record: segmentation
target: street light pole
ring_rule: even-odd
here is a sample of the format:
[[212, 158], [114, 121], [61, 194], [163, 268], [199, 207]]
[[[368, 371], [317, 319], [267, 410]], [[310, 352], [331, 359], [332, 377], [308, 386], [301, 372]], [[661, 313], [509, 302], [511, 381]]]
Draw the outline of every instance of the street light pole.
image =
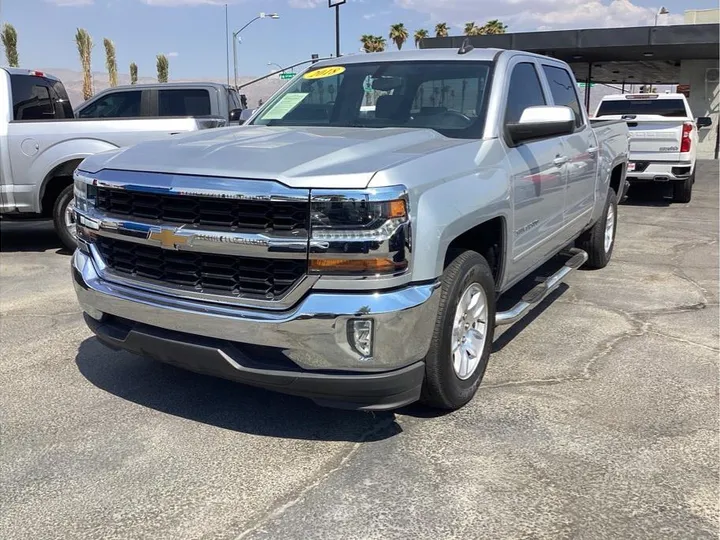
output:
[[657, 26], [658, 20], [658, 16], [661, 15], [665, 15], [669, 14], [669, 12], [665, 7], [661, 7], [659, 11], [655, 14], [655, 21], [654, 26]]
[[276, 13], [267, 14], [265, 13], [261, 13], [251, 20], [238, 30], [232, 34], [233, 40], [233, 52], [234, 74], [234, 85], [237, 91], [238, 87], [238, 80], [237, 57], [237, 43], [239, 34], [246, 28], [254, 22], [260, 19], [268, 18], [273, 19], [279, 19], [279, 15]]
[[336, 49], [336, 57], [340, 57], [340, 10], [339, 12], [340, 5], [344, 4], [347, 0], [328, 0], [328, 8], [335, 8], [335, 27]]
[[277, 66], [284, 74], [284, 69], [279, 64], [271, 62], [268, 62], [267, 65], [270, 66]]

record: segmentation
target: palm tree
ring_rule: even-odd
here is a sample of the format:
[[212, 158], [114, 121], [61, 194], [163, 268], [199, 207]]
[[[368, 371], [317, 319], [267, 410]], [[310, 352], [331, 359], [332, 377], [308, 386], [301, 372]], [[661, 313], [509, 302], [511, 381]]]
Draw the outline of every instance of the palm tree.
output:
[[156, 61], [157, 73], [157, 78], [159, 83], [168, 83], [169, 67], [169, 62], [167, 56], [163, 54], [159, 54], [156, 58], [157, 62]]
[[476, 35], [476, 32], [478, 28], [476, 25], [474, 21], [470, 22], [465, 23], [464, 32], [465, 35], [468, 36]]
[[395, 44], [400, 51], [403, 45], [409, 38], [409, 34], [403, 23], [400, 23], [391, 25], [390, 30], [389, 37]]
[[110, 87], [115, 87], [118, 85], [117, 72], [117, 64], [115, 54], [115, 48], [113, 42], [105, 37], [104, 41], [104, 45], [106, 53], [106, 67], [108, 71], [109, 81]]
[[83, 74], [83, 96], [85, 100], [89, 99], [93, 94], [91, 67], [91, 53], [93, 45], [91, 37], [85, 29], [78, 28], [76, 34], [75, 39], [82, 66]]
[[479, 29], [485, 34], [490, 35], [502, 34], [506, 33], [507, 26], [500, 21], [496, 19], [488, 21], [484, 26]]
[[443, 22], [444, 23], [440, 23], [436, 24], [435, 29], [436, 37], [440, 38], [441, 37], [448, 37], [449, 32], [449, 28], [447, 23]]
[[414, 37], [415, 47], [418, 48], [421, 41], [429, 36], [429, 34], [428, 30], [424, 29], [419, 29], [414, 33]]
[[133, 62], [133, 63], [130, 64], [130, 74], [131, 84], [136, 84], [138, 79], [138, 69], [137, 64]]
[[10, 67], [19, 67], [19, 62], [17, 48], [17, 33], [13, 25], [7, 23], [2, 26], [1, 38], [5, 51], [7, 62]]
[[363, 50], [367, 53], [373, 52], [373, 42], [374, 36], [367, 34], [361, 36], [360, 41], [361, 41]]
[[373, 52], [384, 52], [386, 47], [386, 39], [381, 36], [374, 36], [373, 39]]

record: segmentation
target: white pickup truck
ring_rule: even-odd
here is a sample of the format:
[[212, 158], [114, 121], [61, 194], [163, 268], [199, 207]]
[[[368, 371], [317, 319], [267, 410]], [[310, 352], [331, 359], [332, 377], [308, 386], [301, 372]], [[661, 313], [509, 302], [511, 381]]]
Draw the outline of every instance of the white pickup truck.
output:
[[70, 203], [72, 199], [72, 174], [79, 163], [88, 156], [145, 141], [227, 124], [227, 119], [214, 116], [198, 118], [189, 117], [139, 118], [74, 118], [74, 114], [64, 86], [57, 78], [45, 73], [22, 69], [0, 68], [0, 176], [0, 216], [4, 219], [34, 217], [52, 217], [59, 236], [65, 246], [75, 249], [74, 216]]
[[627, 178], [629, 184], [644, 182], [672, 182], [674, 202], [690, 203], [695, 177], [695, 169], [698, 139], [698, 129], [709, 127], [712, 120], [708, 117], [694, 118], [684, 95], [675, 93], [661, 94], [651, 93], [606, 95], [599, 104], [595, 117], [606, 119], [621, 119], [627, 122], [630, 132], [630, 151]]

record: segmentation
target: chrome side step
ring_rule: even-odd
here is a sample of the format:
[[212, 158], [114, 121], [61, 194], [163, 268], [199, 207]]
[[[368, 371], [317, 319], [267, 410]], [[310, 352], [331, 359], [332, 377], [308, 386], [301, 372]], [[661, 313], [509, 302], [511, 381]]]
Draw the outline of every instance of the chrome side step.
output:
[[496, 317], [495, 322], [496, 326], [501, 326], [513, 324], [524, 316], [528, 311], [541, 302], [562, 283], [567, 276], [582, 266], [588, 260], [588, 254], [584, 251], [577, 248], [572, 248], [566, 252], [572, 256], [561, 269], [547, 278], [544, 282], [540, 283], [522, 297], [521, 301], [510, 309], [506, 311], [496, 313]]

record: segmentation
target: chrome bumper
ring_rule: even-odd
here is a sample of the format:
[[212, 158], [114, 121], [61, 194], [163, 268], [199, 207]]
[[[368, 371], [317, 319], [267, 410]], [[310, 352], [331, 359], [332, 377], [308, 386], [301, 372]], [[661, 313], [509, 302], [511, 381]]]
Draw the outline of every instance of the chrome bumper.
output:
[[[424, 358], [429, 348], [438, 309], [439, 293], [438, 283], [410, 287], [390, 292], [360, 293], [311, 293], [294, 308], [280, 312], [252, 310], [199, 302], [151, 292], [102, 280], [91, 258], [79, 250], [73, 255], [72, 268], [75, 289], [79, 302], [84, 311], [96, 319], [111, 315], [160, 328], [239, 343], [280, 348], [289, 359], [304, 370], [340, 370], [358, 372], [378, 372], [401, 368]], [[352, 349], [348, 341], [347, 322], [358, 317], [374, 319], [374, 344], [372, 359], [364, 358]]]

